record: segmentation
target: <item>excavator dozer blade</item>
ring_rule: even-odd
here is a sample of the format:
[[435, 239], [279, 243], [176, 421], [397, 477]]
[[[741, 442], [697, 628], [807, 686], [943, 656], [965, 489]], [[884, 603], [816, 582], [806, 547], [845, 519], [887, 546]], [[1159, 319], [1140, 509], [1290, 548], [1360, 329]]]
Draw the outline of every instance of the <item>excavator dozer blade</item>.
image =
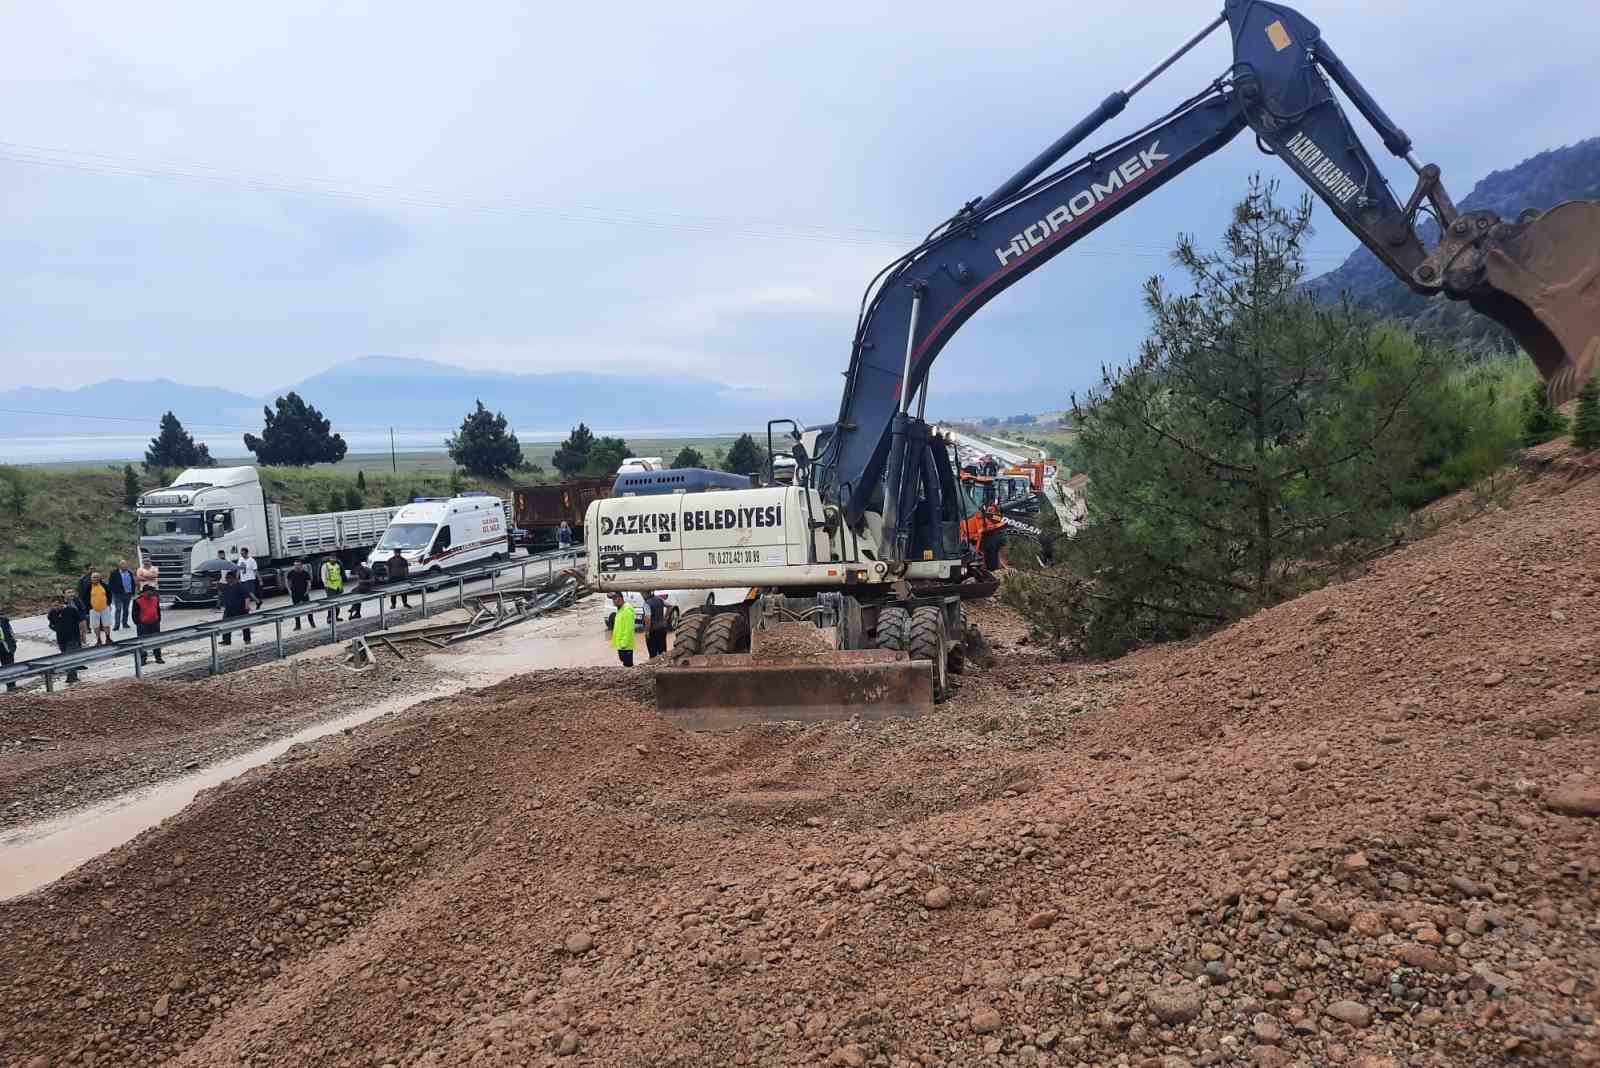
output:
[[786, 721], [819, 722], [920, 716], [934, 709], [934, 666], [929, 660], [911, 660], [903, 653], [885, 650], [840, 650], [807, 656], [759, 658], [748, 653], [688, 657], [655, 673], [657, 712], [681, 728], [698, 731], [733, 730], [747, 725]]
[[1446, 291], [1465, 296], [1474, 309], [1504, 326], [1532, 359], [1546, 383], [1551, 402], [1557, 406], [1573, 398], [1595, 372], [1600, 359], [1600, 201], [1570, 201], [1524, 222], [1498, 222], [1482, 228], [1483, 220], [1462, 216], [1469, 224], [1486, 230], [1446, 272]]

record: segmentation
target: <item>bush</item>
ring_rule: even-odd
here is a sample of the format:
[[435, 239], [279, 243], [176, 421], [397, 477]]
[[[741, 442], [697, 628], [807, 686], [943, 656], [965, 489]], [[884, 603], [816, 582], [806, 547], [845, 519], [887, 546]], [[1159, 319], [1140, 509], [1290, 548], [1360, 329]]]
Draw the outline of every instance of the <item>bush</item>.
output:
[[350, 510], [358, 510], [365, 507], [365, 502], [363, 494], [361, 490], [355, 487], [352, 487], [346, 490], [344, 502], [345, 509]]
[[130, 508], [136, 507], [141, 492], [138, 476], [131, 465], [125, 465], [123, 469], [124, 486], [123, 491], [124, 504]]
[[673, 469], [705, 468], [705, 459], [702, 453], [691, 445], [684, 445], [670, 464]]
[[1588, 380], [1579, 393], [1576, 414], [1573, 427], [1573, 443], [1580, 449], [1591, 450], [1600, 445], [1600, 372]]
[[383, 492], [382, 497], [382, 505], [385, 507], [395, 507], [397, 503], [393, 491], [386, 487]]
[[1550, 441], [1564, 433], [1567, 428], [1567, 419], [1551, 405], [1544, 382], [1534, 381], [1527, 388], [1524, 398], [1521, 440], [1524, 445], [1530, 447]]
[[0, 493], [3, 493], [5, 504], [16, 517], [22, 517], [26, 511], [27, 501], [32, 488], [32, 479], [28, 472], [19, 467], [7, 465], [0, 467]]
[[63, 575], [74, 575], [77, 570], [77, 550], [62, 534], [53, 553], [52, 558], [57, 573]]

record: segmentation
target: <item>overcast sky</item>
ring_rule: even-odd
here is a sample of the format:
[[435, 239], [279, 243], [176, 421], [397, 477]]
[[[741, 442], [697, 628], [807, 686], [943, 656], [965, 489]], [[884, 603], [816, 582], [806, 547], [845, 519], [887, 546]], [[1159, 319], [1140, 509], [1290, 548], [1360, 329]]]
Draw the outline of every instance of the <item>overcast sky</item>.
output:
[[[1094, 6], [1042, 0], [1008, 3], [577, 3], [477, 2], [33, 3], [7, 4], [0, 48], [0, 385], [79, 385], [109, 376], [174, 378], [261, 393], [365, 353], [426, 357], [482, 368], [696, 374], [792, 397], [836, 398], [861, 289], [879, 266], [970, 197], [985, 193], [1095, 105], [1206, 23], [1217, 4], [1156, 0]], [[1486, 172], [1595, 133], [1600, 26], [1592, 0], [1553, 0], [1533, 10], [1486, 0], [1307, 0], [1302, 8], [1461, 196]], [[997, 300], [964, 329], [933, 370], [934, 393], [951, 397], [990, 378], [1050, 409], [1133, 351], [1145, 328], [1138, 282], [1161, 268], [1178, 230], [1214, 238], [1251, 170], [1288, 174], [1244, 137]], [[1221, 33], [1144, 92], [1095, 144], [1161, 113], [1221, 72], [1229, 55]], [[1312, 269], [1334, 267], [1355, 244], [1323, 211]], [[1410, 179], [1368, 138], [1397, 185]]]

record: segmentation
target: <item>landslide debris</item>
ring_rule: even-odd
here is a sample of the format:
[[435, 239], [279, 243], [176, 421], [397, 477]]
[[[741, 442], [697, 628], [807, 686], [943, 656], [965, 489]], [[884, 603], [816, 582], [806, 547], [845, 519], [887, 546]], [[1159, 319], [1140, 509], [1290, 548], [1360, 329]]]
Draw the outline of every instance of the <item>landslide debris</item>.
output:
[[537, 673], [460, 698], [438, 701], [304, 748], [202, 797], [187, 812], [52, 887], [0, 907], [0, 1046], [11, 1064], [350, 1065], [1308, 1065], [1600, 1064], [1600, 821], [1589, 808], [1600, 779], [1599, 479], [1476, 517], [1375, 563], [1364, 577], [1261, 613], [1199, 642], [1144, 651], [1107, 665], [1064, 664], [1012, 644], [933, 718], [688, 736], [652, 714], [649, 673], [611, 669]]

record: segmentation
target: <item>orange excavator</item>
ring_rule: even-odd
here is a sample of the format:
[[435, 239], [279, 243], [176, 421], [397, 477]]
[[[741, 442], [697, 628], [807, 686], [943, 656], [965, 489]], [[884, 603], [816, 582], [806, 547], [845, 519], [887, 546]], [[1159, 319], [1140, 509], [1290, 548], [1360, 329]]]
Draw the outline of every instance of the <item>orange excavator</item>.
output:
[[998, 495], [1000, 483], [997, 477], [980, 475], [964, 470], [959, 475], [962, 493], [961, 538], [982, 561], [984, 570], [991, 573], [1002, 566], [1002, 551], [1008, 537], [1020, 537], [1038, 545], [1040, 558], [1048, 563], [1053, 557], [1054, 535], [1039, 526], [1016, 516], [1006, 514]]

